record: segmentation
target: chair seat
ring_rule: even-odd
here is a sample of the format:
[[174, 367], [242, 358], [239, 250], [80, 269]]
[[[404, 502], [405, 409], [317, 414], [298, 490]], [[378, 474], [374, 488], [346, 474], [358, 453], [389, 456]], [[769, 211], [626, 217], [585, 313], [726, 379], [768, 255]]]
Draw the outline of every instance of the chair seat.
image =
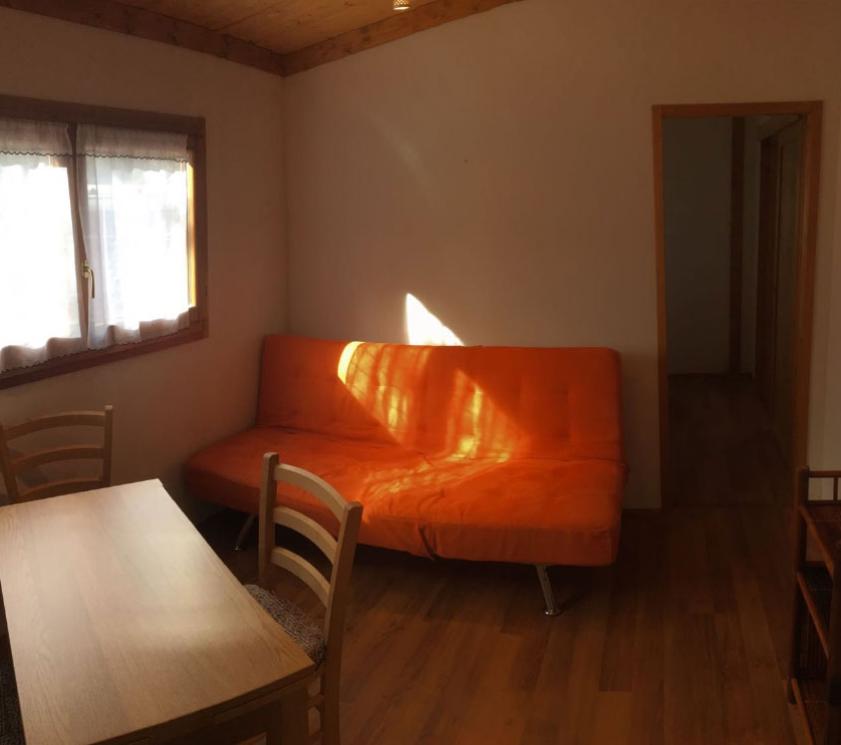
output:
[[[324, 661], [326, 646], [321, 628], [312, 618], [294, 603], [286, 599], [278, 597], [272, 593], [257, 585], [250, 584], [244, 586], [254, 598], [306, 653], [317, 665]], [[0, 745], [5, 745], [4, 741], [0, 740]]]
[[0, 745], [25, 745], [23, 731], [16, 683], [12, 664], [9, 658], [2, 656], [0, 660]]

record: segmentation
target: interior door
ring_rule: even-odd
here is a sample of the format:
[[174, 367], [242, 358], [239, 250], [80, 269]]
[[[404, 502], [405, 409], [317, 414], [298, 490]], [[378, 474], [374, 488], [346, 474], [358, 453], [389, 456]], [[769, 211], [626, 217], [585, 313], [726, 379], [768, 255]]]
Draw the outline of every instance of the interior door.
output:
[[760, 221], [757, 299], [756, 375], [758, 393], [771, 418], [772, 426], [786, 461], [791, 460], [794, 390], [795, 311], [800, 213], [799, 195], [802, 175], [803, 124], [798, 121], [763, 139], [761, 149]]
[[779, 168], [778, 147], [772, 138], [766, 138], [761, 145], [759, 238], [757, 264], [757, 322], [755, 352], [755, 372], [757, 392], [768, 413], [772, 410], [774, 390], [774, 377], [776, 338], [775, 329], [778, 242]]

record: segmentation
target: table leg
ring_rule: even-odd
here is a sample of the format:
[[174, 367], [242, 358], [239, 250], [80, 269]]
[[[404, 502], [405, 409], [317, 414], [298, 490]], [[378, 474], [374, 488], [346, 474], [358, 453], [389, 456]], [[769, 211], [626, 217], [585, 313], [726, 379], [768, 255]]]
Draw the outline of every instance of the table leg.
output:
[[278, 716], [273, 718], [273, 726], [267, 736], [267, 745], [306, 745], [308, 741], [308, 697], [306, 687], [301, 685], [283, 697], [277, 708]]

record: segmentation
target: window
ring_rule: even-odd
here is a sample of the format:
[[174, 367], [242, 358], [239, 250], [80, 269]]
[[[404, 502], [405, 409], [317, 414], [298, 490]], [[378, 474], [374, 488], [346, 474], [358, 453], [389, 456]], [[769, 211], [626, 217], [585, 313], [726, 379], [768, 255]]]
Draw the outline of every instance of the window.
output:
[[204, 122], [200, 119], [0, 97], [0, 387], [6, 386], [200, 338], [206, 334], [204, 271]]

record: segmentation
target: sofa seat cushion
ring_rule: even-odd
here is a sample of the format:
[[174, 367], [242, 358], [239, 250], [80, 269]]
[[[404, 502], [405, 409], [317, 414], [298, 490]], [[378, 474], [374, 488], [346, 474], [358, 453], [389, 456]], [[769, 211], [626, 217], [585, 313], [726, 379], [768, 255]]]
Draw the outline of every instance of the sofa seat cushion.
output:
[[476, 464], [459, 478], [442, 481], [439, 493], [427, 496], [420, 508], [424, 516], [424, 536], [430, 554], [444, 558], [469, 558], [473, 560], [589, 566], [607, 565], [615, 560], [619, 543], [622, 495], [626, 476], [625, 466], [611, 461], [552, 461], [540, 459], [521, 459], [503, 463]]
[[[600, 565], [614, 561], [618, 541], [624, 466], [609, 460], [559, 461], [541, 458], [495, 458], [433, 457], [392, 444], [345, 439], [272, 427], [259, 427], [230, 437], [196, 454], [187, 464], [185, 475], [189, 490], [216, 502], [250, 512], [257, 511], [262, 454], [277, 451], [282, 461], [313, 471], [333, 485], [346, 499], [360, 501], [364, 506], [360, 542], [426, 556], [528, 563]], [[296, 488], [280, 485], [278, 502], [302, 511], [336, 532], [336, 525], [327, 510]]]
[[[266, 452], [278, 452], [280, 461], [313, 471], [341, 491], [338, 481], [340, 476], [352, 476], [355, 472], [379, 469], [384, 473], [399, 469], [410, 469], [425, 461], [420, 453], [409, 451], [393, 444], [356, 440], [343, 439], [311, 432], [294, 431], [276, 427], [257, 427], [226, 438], [193, 455], [187, 462], [185, 468], [185, 481], [189, 490], [205, 499], [247, 512], [256, 512], [263, 456]], [[354, 498], [345, 493], [347, 499]]]

